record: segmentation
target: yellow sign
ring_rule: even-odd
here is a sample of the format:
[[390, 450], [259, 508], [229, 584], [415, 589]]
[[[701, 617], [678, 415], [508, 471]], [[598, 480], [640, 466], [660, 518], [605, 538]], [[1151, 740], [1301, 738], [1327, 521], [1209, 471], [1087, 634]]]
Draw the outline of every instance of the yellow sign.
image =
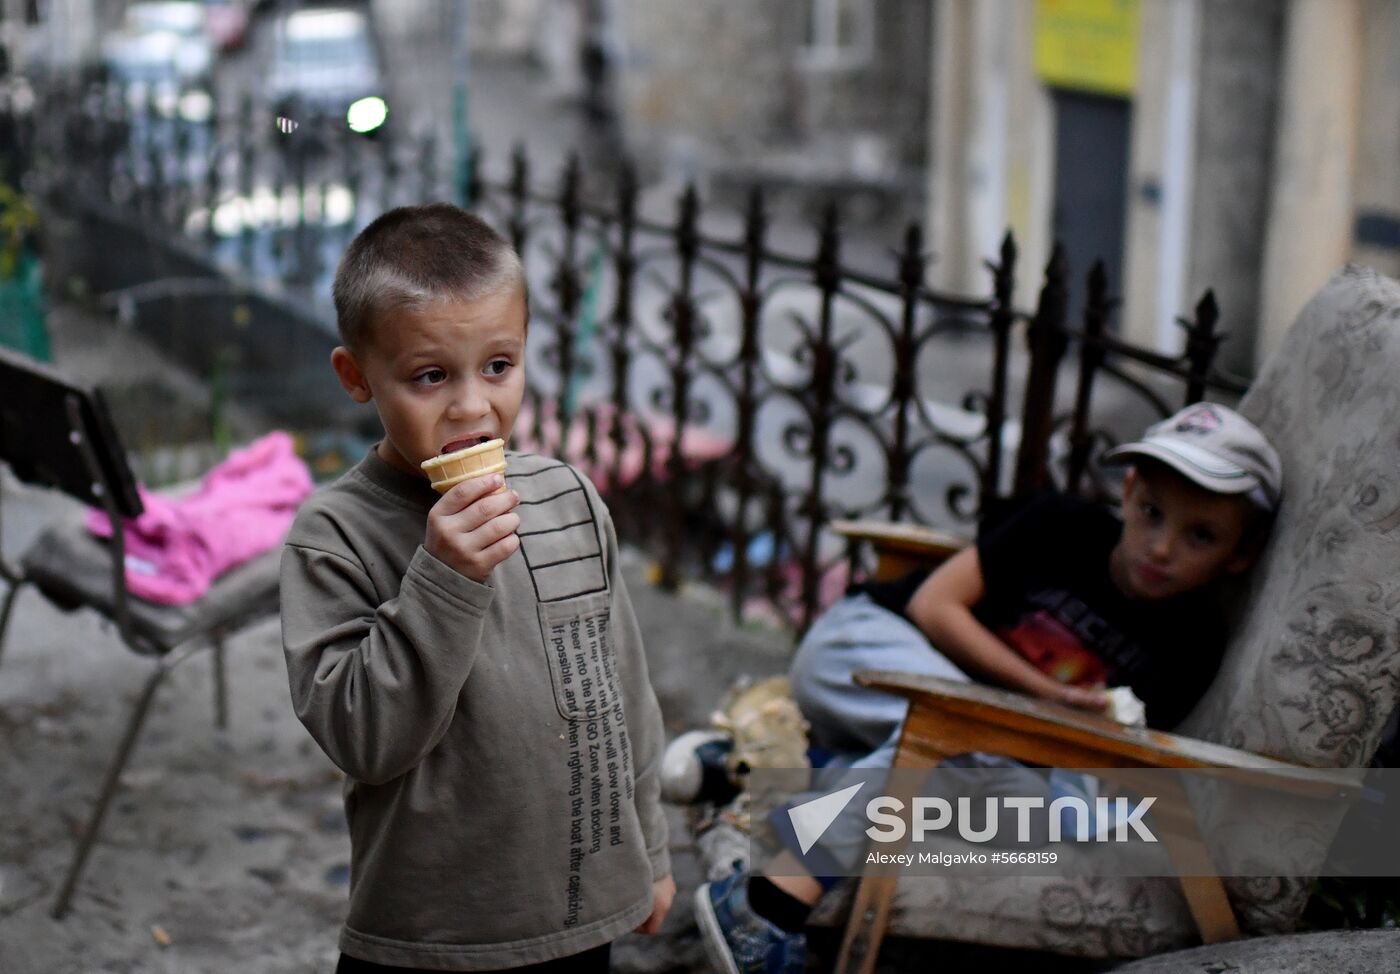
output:
[[1110, 95], [1131, 96], [1135, 88], [1139, 23], [1139, 0], [1036, 0], [1034, 65], [1037, 76], [1047, 84]]

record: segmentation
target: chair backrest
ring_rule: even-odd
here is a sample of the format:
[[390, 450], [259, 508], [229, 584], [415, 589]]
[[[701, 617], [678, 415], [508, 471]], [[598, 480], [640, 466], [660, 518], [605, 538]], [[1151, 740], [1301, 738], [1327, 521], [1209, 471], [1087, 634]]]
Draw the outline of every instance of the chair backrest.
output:
[[137, 517], [143, 509], [126, 456], [100, 392], [73, 384], [49, 367], [5, 349], [0, 349], [0, 457], [22, 481], [56, 488], [85, 503], [105, 509], [113, 508], [122, 517]]
[[1400, 439], [1400, 284], [1366, 268], [1345, 267], [1306, 305], [1239, 408], [1262, 429], [1281, 454], [1285, 495], [1270, 540], [1239, 595], [1240, 614], [1221, 672], [1183, 728], [1184, 733], [1313, 766], [1362, 767], [1370, 760], [1400, 694]]

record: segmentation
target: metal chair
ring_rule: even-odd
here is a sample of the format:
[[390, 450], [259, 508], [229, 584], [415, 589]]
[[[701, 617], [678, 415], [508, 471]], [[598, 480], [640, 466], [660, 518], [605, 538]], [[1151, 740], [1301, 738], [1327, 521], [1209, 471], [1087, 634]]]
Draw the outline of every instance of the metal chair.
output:
[[228, 718], [223, 644], [230, 633], [278, 609], [278, 551], [270, 551], [226, 573], [195, 603], [179, 606], [159, 605], [133, 597], [126, 587], [123, 518], [137, 518], [144, 510], [122, 446], [100, 392], [71, 383], [53, 369], [0, 348], [0, 457], [21, 481], [56, 489], [80, 502], [103, 509], [110, 517], [114, 533], [109, 541], [94, 538], [77, 519], [48, 527], [23, 553], [17, 567], [0, 558], [0, 577], [7, 589], [0, 611], [0, 651], [19, 591], [27, 584], [63, 609], [88, 608], [113, 621], [123, 643], [134, 652], [152, 659], [155, 666], [136, 700], [67, 873], [51, 911], [55, 918], [63, 917], [159, 686], [174, 667], [204, 647], [214, 649], [214, 722], [222, 729]]

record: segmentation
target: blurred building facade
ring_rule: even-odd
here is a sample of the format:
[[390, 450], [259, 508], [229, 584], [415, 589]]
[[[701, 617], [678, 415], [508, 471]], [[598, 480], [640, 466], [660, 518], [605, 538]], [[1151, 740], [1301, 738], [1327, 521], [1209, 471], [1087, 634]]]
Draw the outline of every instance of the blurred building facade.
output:
[[[756, 183], [844, 201], [848, 218], [923, 219], [937, 287], [986, 295], [991, 282], [984, 264], [1011, 227], [1023, 251], [1017, 304], [1032, 306], [1052, 241], [1063, 241], [1077, 278], [1100, 256], [1123, 303], [1115, 321], [1124, 338], [1172, 352], [1181, 347], [1176, 320], [1208, 286], [1216, 289], [1229, 338], [1222, 362], [1251, 373], [1310, 293], [1341, 263], [1354, 259], [1395, 276], [1400, 269], [1400, 0], [619, 0], [373, 0], [381, 31], [438, 40], [397, 73], [413, 75], [401, 103], [430, 122], [452, 115], [450, 89], [466, 78], [466, 46], [477, 65], [489, 57], [532, 60], [561, 101], [580, 100], [650, 172], [699, 182], [712, 198]], [[60, 66], [92, 58], [100, 33], [120, 17], [121, 0], [0, 0], [6, 26], [46, 20], [34, 57]], [[441, 40], [465, 32], [463, 51]]]
[[736, 185], [756, 184], [834, 196], [851, 206], [917, 217], [928, 148], [930, 5], [924, 0], [783, 0], [737, 4], [729, 0], [614, 0], [621, 80], [619, 96], [629, 146], [690, 178]]
[[[1045, 262], [1052, 239], [1064, 241], [1077, 274], [1102, 255], [1123, 303], [1118, 319], [1125, 338], [1173, 352], [1182, 346], [1174, 319], [1207, 287], [1215, 287], [1229, 334], [1223, 363], [1248, 373], [1262, 361], [1309, 295], [1342, 263], [1353, 259], [1395, 276], [1400, 269], [1400, 0], [981, 0], [934, 0], [932, 101], [927, 216], [939, 262], [933, 268], [938, 284], [959, 289], [985, 288], [984, 260], [1007, 225], [1014, 229], [1032, 267]], [[1023, 279], [1019, 298], [1028, 302], [1038, 282]]]
[[[990, 286], [984, 263], [1011, 227], [1026, 258], [1017, 302], [1032, 305], [1053, 240], [1062, 242], [1077, 277], [1101, 256], [1122, 303], [1116, 326], [1127, 339], [1175, 353], [1183, 340], [1175, 320], [1210, 286], [1217, 291], [1229, 336], [1222, 364], [1251, 374], [1305, 301], [1336, 267], [1351, 259], [1400, 275], [1400, 4], [1400, 0], [797, 0], [739, 4], [725, 0], [492, 0], [497, 8], [531, 9], [536, 22], [602, 32], [615, 83], [612, 95], [629, 151], [712, 189], [757, 182], [847, 199], [884, 199], [884, 215], [923, 217], [933, 255], [933, 284], [981, 294]], [[507, 36], [522, 19], [501, 15]]]

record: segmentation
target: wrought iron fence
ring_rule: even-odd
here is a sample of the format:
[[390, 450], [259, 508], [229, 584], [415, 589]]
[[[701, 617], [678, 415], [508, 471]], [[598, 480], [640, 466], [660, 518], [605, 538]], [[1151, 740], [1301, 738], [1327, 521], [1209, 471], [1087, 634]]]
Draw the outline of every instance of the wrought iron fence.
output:
[[201, 246], [240, 275], [276, 281], [328, 313], [327, 284], [339, 251], [357, 229], [388, 206], [447, 196], [466, 199], [510, 236], [524, 259], [532, 289], [529, 397], [515, 443], [565, 457], [585, 468], [610, 499], [622, 535], [654, 552], [663, 584], [698, 575], [728, 587], [736, 614], [765, 611], [802, 628], [859, 566], [860, 556], [824, 528], [832, 519], [868, 517], [970, 527], [987, 501], [1049, 486], [1101, 495], [1111, 490], [1096, 461], [1103, 449], [1186, 401], [1238, 395], [1245, 385], [1215, 368], [1219, 312], [1209, 291], [1183, 323], [1184, 350], [1175, 357], [1132, 346], [1114, 332], [1115, 299], [1100, 263], [1087, 275], [1083, 322], [1065, 318], [1072, 277], [1058, 246], [1045, 269], [1036, 309], [1014, 308], [1018, 248], [1009, 233], [988, 266], [987, 293], [963, 297], [927, 287], [928, 257], [919, 227], [910, 226], [882, 276], [857, 269], [842, 256], [847, 243], [835, 205], [828, 208], [807, 254], [775, 247], [764, 193], [754, 190], [736, 232], [714, 231], [693, 186], [679, 195], [671, 219], [643, 216], [638, 178], [625, 164], [610, 183], [589, 182], [573, 160], [553, 187], [536, 180], [520, 150], [496, 177], [474, 156], [461, 186], [449, 186], [432, 144], [372, 143], [308, 122], [297, 143], [249, 104], [199, 138], [174, 121], [168, 131], [111, 89], [95, 88], [59, 98], [48, 149], [67, 199], [90, 198]]

